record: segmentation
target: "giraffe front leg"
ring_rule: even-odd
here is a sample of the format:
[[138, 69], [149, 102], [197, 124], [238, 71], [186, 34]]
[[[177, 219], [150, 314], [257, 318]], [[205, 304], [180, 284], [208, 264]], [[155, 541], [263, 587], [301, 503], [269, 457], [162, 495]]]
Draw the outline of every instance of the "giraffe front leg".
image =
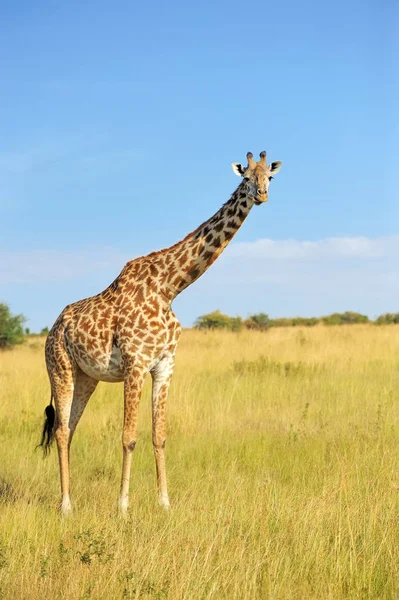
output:
[[131, 368], [127, 368], [124, 381], [124, 422], [122, 440], [123, 452], [122, 475], [119, 500], [118, 504], [120, 513], [125, 516], [128, 508], [129, 487], [132, 455], [136, 444], [137, 430], [137, 421], [139, 404], [145, 377], [146, 370], [142, 367], [135, 366]]
[[167, 489], [166, 469], [165, 460], [166, 426], [166, 405], [168, 392], [173, 372], [174, 362], [174, 356], [170, 356], [162, 359], [151, 373], [153, 379], [152, 396], [152, 439], [156, 465], [158, 494], [159, 504], [168, 511], [170, 504]]

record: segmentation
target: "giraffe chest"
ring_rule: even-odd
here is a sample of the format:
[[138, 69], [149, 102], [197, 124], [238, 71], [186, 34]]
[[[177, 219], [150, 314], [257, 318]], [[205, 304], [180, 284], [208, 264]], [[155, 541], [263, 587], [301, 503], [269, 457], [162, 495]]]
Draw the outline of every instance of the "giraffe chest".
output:
[[[120, 382], [124, 380], [124, 366], [121, 349], [118, 345], [113, 344], [107, 351], [93, 353], [85, 351], [84, 353], [74, 352], [75, 359], [80, 368], [89, 376], [99, 381], [110, 382]], [[163, 357], [166, 346], [163, 336], [158, 342], [151, 345], [145, 345], [137, 344], [131, 339], [127, 345], [125, 342], [124, 352], [128, 354], [133, 360], [137, 359], [140, 363], [144, 362], [147, 366], [147, 371], [151, 371]]]
[[114, 345], [110, 352], [105, 353], [101, 356], [93, 356], [86, 352], [84, 355], [75, 355], [75, 359], [79, 366], [84, 372], [95, 380], [109, 382], [120, 382], [124, 379], [122, 359], [120, 349]]
[[66, 338], [68, 348], [78, 365], [87, 375], [99, 381], [112, 382], [119, 382], [124, 380], [126, 361], [130, 364], [142, 364], [149, 371], [156, 367], [172, 337], [176, 328], [175, 323], [176, 319], [170, 311], [160, 312], [156, 315], [155, 323], [145, 318], [146, 311], [127, 305], [119, 308], [117, 318], [112, 321], [112, 314], [109, 315], [111, 326], [107, 328], [101, 326], [103, 313], [99, 311], [90, 322], [82, 315], [68, 323]]

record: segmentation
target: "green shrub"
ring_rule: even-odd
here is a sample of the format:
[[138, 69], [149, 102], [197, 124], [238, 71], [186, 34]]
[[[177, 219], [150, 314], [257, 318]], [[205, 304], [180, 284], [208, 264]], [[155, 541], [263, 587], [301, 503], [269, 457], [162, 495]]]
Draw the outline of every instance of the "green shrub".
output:
[[308, 327], [317, 325], [320, 321], [320, 319], [313, 317], [296, 317], [292, 318], [279, 318], [270, 320], [270, 327], [278, 327], [299, 326], [304, 326]]
[[334, 313], [330, 315], [322, 317], [323, 324], [330, 325], [354, 324], [361, 323], [368, 323], [369, 319], [368, 316], [359, 313], [348, 311], [342, 313]]
[[223, 328], [232, 329], [232, 319], [231, 317], [220, 312], [220, 309], [212, 312], [205, 315], [199, 316], [195, 323], [195, 327], [199, 329], [218, 329]]
[[377, 318], [375, 322], [377, 325], [392, 324], [399, 324], [399, 313], [384, 313]]
[[265, 313], [260, 313], [249, 316], [248, 319], [243, 323], [247, 329], [251, 329], [263, 331], [268, 329], [270, 326], [270, 321], [269, 316]]
[[25, 335], [23, 325], [27, 319], [22, 315], [12, 315], [7, 304], [3, 303], [0, 303], [0, 349], [9, 348], [24, 341]]

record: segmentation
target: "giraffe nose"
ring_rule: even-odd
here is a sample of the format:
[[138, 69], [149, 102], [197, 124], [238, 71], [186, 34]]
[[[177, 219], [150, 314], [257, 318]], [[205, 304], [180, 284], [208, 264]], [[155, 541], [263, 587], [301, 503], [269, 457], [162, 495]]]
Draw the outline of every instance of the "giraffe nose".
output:
[[266, 194], [266, 190], [263, 190], [259, 188], [257, 190], [257, 194], [260, 195], [264, 195]]

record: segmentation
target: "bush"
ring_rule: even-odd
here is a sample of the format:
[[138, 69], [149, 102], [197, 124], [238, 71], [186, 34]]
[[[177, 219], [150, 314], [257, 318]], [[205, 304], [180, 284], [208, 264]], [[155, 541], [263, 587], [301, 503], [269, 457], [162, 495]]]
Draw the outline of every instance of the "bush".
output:
[[300, 326], [304, 326], [308, 327], [317, 325], [320, 321], [320, 319], [313, 317], [309, 318], [303, 317], [296, 317], [292, 318], [281, 318], [270, 320], [270, 327], [277, 327]]
[[210, 329], [231, 328], [231, 317], [220, 312], [220, 310], [217, 310], [202, 316], [199, 316], [195, 323], [195, 327], [199, 329]]
[[344, 313], [334, 313], [330, 315], [323, 317], [322, 318], [323, 323], [327, 325], [357, 324], [358, 323], [368, 323], [369, 321], [368, 316], [359, 313], [348, 311]]
[[276, 319], [272, 319], [270, 322], [270, 326], [273, 327], [289, 327], [293, 325], [293, 319], [291, 318], [278, 318]]
[[375, 322], [377, 325], [394, 324], [399, 324], [399, 313], [386, 313], [381, 315], [377, 318]]
[[194, 327], [198, 329], [219, 329], [223, 328], [228, 329], [232, 331], [240, 331], [243, 326], [243, 321], [241, 317], [231, 317], [222, 313], [218, 310], [199, 317], [196, 321]]
[[244, 323], [245, 327], [249, 329], [264, 331], [268, 329], [270, 325], [270, 321], [269, 316], [265, 313], [255, 314], [250, 316]]
[[313, 317], [309, 318], [305, 317], [296, 317], [292, 319], [292, 325], [295, 326], [306, 326], [308, 327], [317, 325], [320, 321], [320, 319]]
[[243, 327], [244, 323], [241, 317], [239, 316], [237, 317], [231, 317], [230, 320], [230, 329], [235, 332], [240, 331]]
[[[250, 315], [244, 322], [239, 316], [235, 317], [231, 317], [217, 310], [201, 316], [196, 321], [194, 327], [200, 329], [214, 329], [225, 328], [234, 331], [239, 331], [244, 327], [251, 330], [265, 331], [272, 327], [311, 327], [321, 323], [328, 325], [342, 325], [347, 324], [370, 323], [368, 316], [356, 312], [348, 311], [341, 313], [335, 313], [320, 318], [312, 317], [298, 317], [270, 319], [266, 313], [261, 313]], [[378, 325], [384, 324], [399, 323], [399, 313], [387, 313], [380, 316], [375, 322]]]
[[25, 334], [23, 325], [27, 319], [22, 315], [17, 315], [13, 316], [10, 311], [8, 305], [4, 303], [0, 303], [0, 349], [9, 348], [24, 341]]

